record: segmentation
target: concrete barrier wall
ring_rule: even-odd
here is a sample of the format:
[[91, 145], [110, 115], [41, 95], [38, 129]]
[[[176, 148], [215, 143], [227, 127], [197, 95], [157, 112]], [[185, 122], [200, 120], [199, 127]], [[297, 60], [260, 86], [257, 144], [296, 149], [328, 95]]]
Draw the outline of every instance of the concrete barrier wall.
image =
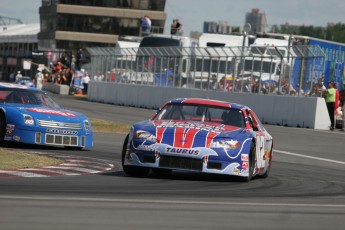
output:
[[144, 108], [157, 109], [166, 102], [174, 98], [205, 98], [233, 102], [246, 105], [255, 111], [263, 123], [286, 126], [307, 128], [325, 130], [329, 129], [330, 121], [327, 110], [326, 104], [323, 98], [309, 97], [296, 97], [272, 95], [265, 95], [245, 93], [236, 93], [217, 91], [206, 91], [195, 89], [162, 87], [128, 84], [119, 84], [107, 82], [90, 82], [87, 96], [88, 100], [98, 102]]
[[52, 92], [56, 94], [67, 95], [69, 95], [69, 91], [70, 87], [67, 85], [56, 84], [48, 82], [47, 83], [43, 83], [43, 85], [42, 89], [47, 91]]

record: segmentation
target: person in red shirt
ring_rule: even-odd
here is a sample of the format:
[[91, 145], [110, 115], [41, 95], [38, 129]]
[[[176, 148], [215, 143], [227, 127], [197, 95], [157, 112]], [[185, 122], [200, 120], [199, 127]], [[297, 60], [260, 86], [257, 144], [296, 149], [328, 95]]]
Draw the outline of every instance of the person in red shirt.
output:
[[339, 97], [340, 102], [340, 106], [342, 106], [342, 114], [343, 118], [342, 127], [341, 131], [344, 131], [345, 129], [345, 81], [343, 81], [342, 89], [339, 94], [340, 94], [340, 99]]

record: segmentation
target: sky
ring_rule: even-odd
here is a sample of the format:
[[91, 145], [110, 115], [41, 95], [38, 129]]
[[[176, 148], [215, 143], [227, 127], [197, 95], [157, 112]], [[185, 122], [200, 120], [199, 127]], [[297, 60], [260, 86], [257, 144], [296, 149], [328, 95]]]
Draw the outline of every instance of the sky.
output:
[[[243, 26], [245, 22], [245, 14], [253, 8], [258, 8], [262, 12], [266, 13], [268, 28], [272, 25], [279, 25], [287, 23], [294, 25], [302, 25], [327, 26], [328, 22], [338, 22], [345, 23], [345, 0], [325, 0], [321, 1], [315, 0], [166, 0], [166, 4], [165, 11], [167, 15], [165, 30], [166, 34], [170, 32], [170, 25], [173, 19], [178, 18], [183, 25], [184, 35], [189, 35], [189, 31], [202, 31], [204, 21], [218, 21], [223, 20], [234, 26]], [[1, 16], [21, 19], [24, 23], [39, 23], [39, 9], [42, 0], [1, 0], [0, 15]]]

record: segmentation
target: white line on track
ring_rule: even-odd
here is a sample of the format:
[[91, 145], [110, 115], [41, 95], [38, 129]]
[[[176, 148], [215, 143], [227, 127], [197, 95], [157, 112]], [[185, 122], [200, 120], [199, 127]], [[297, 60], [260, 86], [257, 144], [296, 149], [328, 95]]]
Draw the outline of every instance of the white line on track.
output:
[[341, 161], [331, 160], [331, 159], [315, 157], [306, 155], [299, 154], [286, 151], [278, 150], [275, 149], [272, 151], [288, 155], [299, 157], [311, 159], [316, 160], [328, 162], [334, 163], [341, 164], [345, 165], [345, 162]]
[[341, 208], [345, 208], [345, 204], [312, 204], [304, 203], [306, 204], [298, 203], [258, 203], [252, 202], [254, 203], [244, 202], [233, 202], [201, 201], [196, 201], [174, 200], [176, 201], [168, 200], [164, 200], [136, 199], [104, 198], [92, 198], [62, 197], [46, 197], [18, 196], [14, 196], [0, 195], [0, 199], [6, 200], [10, 199], [21, 200], [46, 201], [65, 201], [88, 202], [95, 202], [120, 203], [118, 202], [125, 203], [139, 203], [162, 204], [179, 204], [202, 205], [206, 205], [229, 206], [237, 205], [244, 206], [250, 206], [285, 207], [283, 206], [290, 207], [320, 207]]

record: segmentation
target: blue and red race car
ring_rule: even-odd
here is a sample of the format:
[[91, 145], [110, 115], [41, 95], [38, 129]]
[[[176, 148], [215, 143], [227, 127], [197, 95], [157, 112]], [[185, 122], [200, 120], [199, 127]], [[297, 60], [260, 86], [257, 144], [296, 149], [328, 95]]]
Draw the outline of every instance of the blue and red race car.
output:
[[43, 145], [61, 146], [73, 149], [91, 148], [93, 145], [93, 133], [91, 124], [87, 117], [83, 114], [63, 109], [56, 103], [52, 99], [46, 92], [35, 88], [14, 84], [4, 83], [0, 83], [0, 145], [5, 141], [21, 142], [23, 143]]
[[123, 170], [129, 176], [147, 176], [151, 170], [155, 173], [169, 173], [173, 170], [177, 170], [238, 176], [247, 181], [251, 180], [254, 176], [267, 177], [271, 168], [273, 149], [273, 138], [266, 130], [254, 112], [246, 106], [228, 102], [205, 99], [191, 98], [187, 99], [174, 99], [163, 105], [151, 119], [140, 122], [133, 125], [123, 144], [122, 161]]

